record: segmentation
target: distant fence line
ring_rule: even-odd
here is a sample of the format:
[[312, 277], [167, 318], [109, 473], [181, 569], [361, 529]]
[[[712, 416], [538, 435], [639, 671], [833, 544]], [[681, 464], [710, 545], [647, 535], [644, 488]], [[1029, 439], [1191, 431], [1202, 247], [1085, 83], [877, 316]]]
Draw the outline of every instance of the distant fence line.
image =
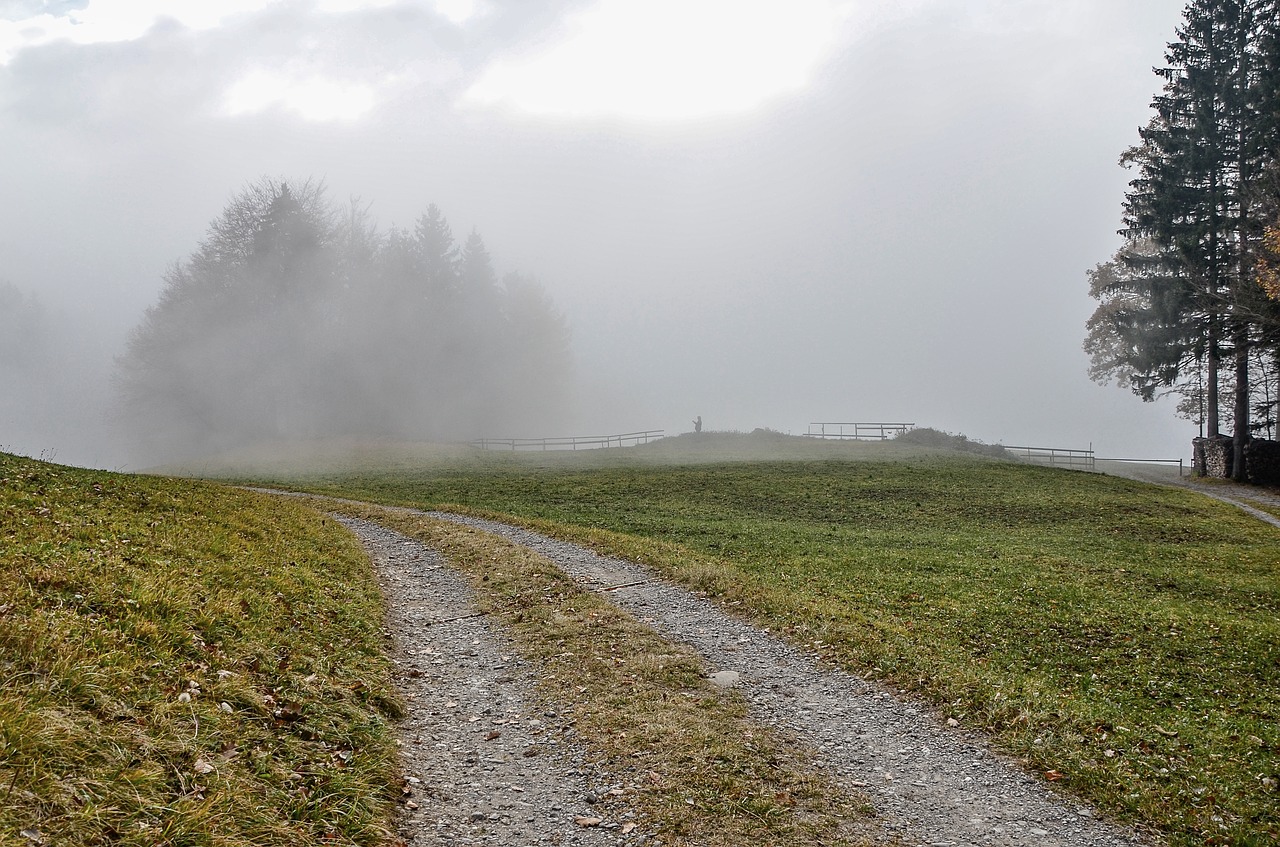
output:
[[1184, 475], [1185, 463], [1183, 459], [1147, 459], [1099, 457], [1095, 461], [1100, 462], [1134, 463], [1141, 464], [1160, 464], [1177, 465], [1179, 478]]
[[1144, 464], [1177, 465], [1179, 477], [1184, 476], [1185, 464], [1183, 459], [1098, 458], [1092, 449], [1073, 449], [1000, 445], [1007, 451], [1025, 461], [1048, 466], [1096, 471], [1096, 462], [1110, 462]]
[[599, 449], [641, 444], [664, 438], [665, 430], [650, 430], [611, 435], [558, 437], [554, 438], [487, 438], [470, 441], [471, 445], [487, 450], [534, 451], [591, 449]]
[[1095, 457], [1093, 449], [1073, 449], [1000, 445], [1008, 452], [1025, 461], [1052, 467], [1083, 469], [1091, 471], [1095, 470]]
[[853, 422], [810, 422], [804, 436], [818, 438], [852, 440], [884, 440], [901, 434], [915, 427], [915, 423]]

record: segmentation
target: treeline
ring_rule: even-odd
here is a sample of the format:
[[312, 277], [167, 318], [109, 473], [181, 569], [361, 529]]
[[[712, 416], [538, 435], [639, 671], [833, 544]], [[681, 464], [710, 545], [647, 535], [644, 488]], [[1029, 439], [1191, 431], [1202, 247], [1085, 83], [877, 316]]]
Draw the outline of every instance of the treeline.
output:
[[443, 214], [432, 204], [412, 228], [380, 233], [357, 204], [342, 210], [328, 202], [321, 184], [262, 180], [238, 194], [212, 224], [197, 251], [167, 272], [162, 295], [133, 333], [118, 366], [119, 415], [140, 455], [153, 461], [198, 455], [248, 444], [344, 436], [405, 439], [457, 439], [555, 428], [565, 407], [570, 365], [567, 326], [535, 281], [514, 273], [499, 279], [481, 236], [475, 231], [458, 245]]
[[1197, 442], [1197, 457], [1217, 457], [1208, 470], [1245, 480], [1250, 443], [1257, 437], [1275, 435], [1280, 383], [1280, 157], [1280, 4], [1277, 0], [1196, 0], [1188, 5], [1163, 67], [1155, 70], [1164, 86], [1151, 103], [1155, 114], [1120, 162], [1136, 171], [1124, 202], [1124, 244], [1111, 260], [1090, 271], [1091, 293], [1100, 303], [1089, 322], [1085, 348], [1092, 358], [1091, 376], [1100, 383], [1114, 379], [1146, 400], [1171, 392], [1180, 396], [1179, 413], [1200, 423], [1204, 439]]

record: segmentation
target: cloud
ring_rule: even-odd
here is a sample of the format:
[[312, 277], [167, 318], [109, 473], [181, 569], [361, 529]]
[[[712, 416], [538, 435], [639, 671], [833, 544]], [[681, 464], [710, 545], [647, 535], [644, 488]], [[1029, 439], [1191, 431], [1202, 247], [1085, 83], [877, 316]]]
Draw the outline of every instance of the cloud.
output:
[[520, 57], [501, 59], [489, 67], [462, 99], [474, 106], [498, 106], [534, 114], [574, 117], [611, 116], [646, 119], [677, 120], [748, 111], [773, 98], [803, 88], [834, 46], [846, 11], [829, 0], [795, 0], [786, 4], [732, 0], [653, 0], [640, 4], [616, 0], [602, 0], [568, 20], [563, 36]]
[[0, 64], [7, 64], [21, 49], [62, 41], [85, 45], [137, 40], [162, 21], [169, 20], [193, 30], [214, 29], [235, 16], [260, 10], [266, 5], [266, 0], [219, 0], [215, 3], [198, 0], [91, 0], [83, 4], [48, 4], [29, 17], [0, 19]]
[[[0, 65], [8, 64], [23, 50], [60, 42], [87, 45], [137, 41], [159, 25], [172, 24], [197, 32], [213, 30], [255, 15], [283, 13], [305, 25], [308, 19], [360, 15], [398, 7], [406, 10], [421, 9], [421, 5], [399, 0], [317, 0], [312, 4], [274, 0], [98, 0], [68, 0], [64, 2], [8, 2], [0, 2]], [[430, 7], [436, 18], [460, 27], [481, 15], [487, 7], [479, 0], [434, 0]]]
[[377, 99], [372, 86], [329, 79], [319, 76], [295, 76], [256, 69], [245, 75], [226, 91], [226, 113], [233, 116], [257, 113], [275, 106], [282, 106], [311, 121], [349, 121], [361, 118], [372, 109]]
[[43, 14], [60, 15], [78, 9], [82, 9], [88, 5], [91, 0], [0, 0], [0, 20], [20, 21]]

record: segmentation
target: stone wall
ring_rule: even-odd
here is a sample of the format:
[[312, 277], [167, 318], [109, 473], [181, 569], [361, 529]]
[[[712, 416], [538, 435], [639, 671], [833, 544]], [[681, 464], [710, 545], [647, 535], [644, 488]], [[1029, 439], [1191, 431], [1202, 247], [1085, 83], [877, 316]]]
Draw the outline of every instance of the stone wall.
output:
[[1194, 469], [1197, 474], [1204, 476], [1227, 479], [1231, 477], [1233, 466], [1233, 443], [1231, 438], [1222, 435], [1214, 438], [1193, 438]]

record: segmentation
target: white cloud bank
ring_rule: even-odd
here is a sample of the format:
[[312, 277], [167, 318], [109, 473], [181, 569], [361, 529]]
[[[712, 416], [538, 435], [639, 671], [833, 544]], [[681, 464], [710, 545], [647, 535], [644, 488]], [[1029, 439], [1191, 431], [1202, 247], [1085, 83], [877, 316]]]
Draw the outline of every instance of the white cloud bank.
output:
[[369, 112], [376, 103], [376, 94], [371, 86], [355, 83], [347, 83], [315, 75], [299, 75], [280, 71], [254, 70], [244, 76], [226, 92], [225, 112], [232, 116], [260, 113], [274, 107], [281, 107], [307, 120], [320, 122], [357, 120]]
[[69, 9], [62, 13], [43, 13], [14, 20], [0, 18], [0, 65], [8, 64], [21, 49], [62, 41], [82, 45], [130, 41], [141, 37], [161, 20], [172, 20], [192, 30], [214, 29], [233, 16], [262, 9], [269, 4], [264, 0], [132, 0], [92, 0], [83, 9]]
[[682, 120], [749, 111], [774, 98], [803, 89], [838, 41], [841, 24], [849, 15], [848, 5], [824, 0], [790, 0], [784, 3], [755, 0], [649, 0], [643, 3], [603, 0], [567, 20], [563, 38], [534, 51], [492, 64], [463, 98], [464, 104], [509, 109], [530, 114], [574, 118], [604, 116], [650, 120]]

